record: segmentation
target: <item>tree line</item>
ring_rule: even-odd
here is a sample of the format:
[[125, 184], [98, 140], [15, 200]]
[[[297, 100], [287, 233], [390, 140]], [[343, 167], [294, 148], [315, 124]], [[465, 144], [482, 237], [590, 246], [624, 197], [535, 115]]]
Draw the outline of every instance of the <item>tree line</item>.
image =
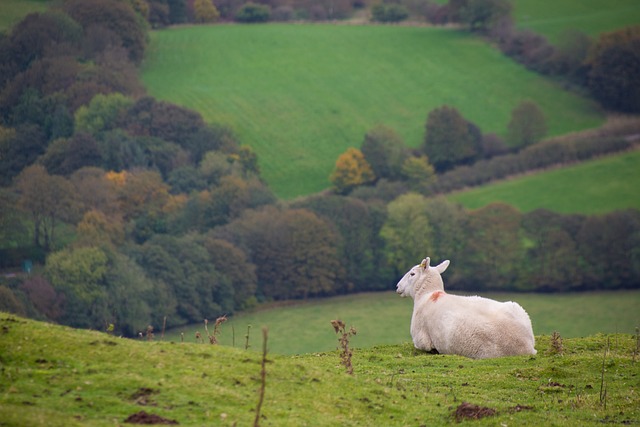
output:
[[177, 326], [253, 307], [259, 302], [391, 289], [403, 272], [426, 255], [453, 260], [449, 286], [461, 290], [559, 291], [634, 287], [640, 282], [640, 214], [633, 210], [598, 216], [563, 215], [541, 210], [524, 214], [499, 203], [472, 212], [434, 196], [434, 188], [449, 174], [493, 159], [524, 155], [530, 150], [539, 149], [536, 155], [560, 150], [554, 145], [536, 143], [545, 134], [543, 117], [533, 127], [521, 117], [535, 117], [536, 106], [525, 102], [514, 111], [507, 141], [485, 134], [448, 105], [437, 109], [426, 118], [424, 145], [409, 150], [393, 130], [380, 125], [367, 132], [359, 149], [351, 149], [333, 175], [335, 190], [290, 202], [279, 201], [261, 179], [256, 153], [236, 139], [232, 129], [205, 122], [198, 113], [145, 95], [136, 73], [146, 47], [146, 33], [154, 8], [174, 13], [179, 1], [121, 2], [110, 0], [68, 0], [48, 12], [29, 15], [0, 40], [0, 267], [14, 272], [26, 258], [35, 262], [33, 273], [0, 278], [0, 309], [79, 327], [102, 329], [114, 324], [116, 332], [131, 336], [151, 325]]

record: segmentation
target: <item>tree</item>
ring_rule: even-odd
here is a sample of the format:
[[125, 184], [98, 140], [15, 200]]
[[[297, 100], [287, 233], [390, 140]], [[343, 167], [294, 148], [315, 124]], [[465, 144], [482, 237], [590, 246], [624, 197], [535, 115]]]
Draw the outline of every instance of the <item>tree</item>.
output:
[[112, 93], [110, 94], [98, 94], [92, 99], [90, 103], [79, 108], [75, 113], [75, 128], [77, 132], [86, 132], [95, 136], [101, 132], [112, 129], [116, 126], [118, 117], [134, 104], [132, 99], [120, 93]]
[[527, 249], [527, 261], [523, 268], [524, 277], [517, 289], [525, 291], [564, 291], [580, 289], [583, 285], [583, 278], [580, 259], [576, 243], [563, 221], [563, 215], [542, 209], [538, 209], [524, 215], [523, 220], [523, 229], [532, 243]]
[[[446, 198], [441, 196], [428, 198], [424, 208], [431, 227], [431, 250], [432, 258], [437, 259], [449, 259], [455, 266], [464, 262], [461, 256], [464, 252], [467, 243], [468, 223], [469, 216], [467, 211], [461, 205], [452, 203], [446, 200]], [[456, 268], [449, 272], [449, 284], [455, 287], [460, 281], [462, 274], [462, 270]]]
[[238, 217], [247, 206], [249, 201], [249, 196], [247, 183], [238, 177], [226, 176], [221, 179], [220, 185], [211, 190], [208, 203], [204, 207], [204, 216], [202, 225], [208, 228], [227, 223], [234, 218]]
[[121, 125], [126, 128], [131, 135], [140, 136], [150, 136], [158, 138], [181, 145], [195, 135], [205, 126], [202, 118], [200, 114], [194, 111], [169, 103], [156, 100], [150, 97], [142, 97], [136, 101], [134, 105], [128, 110], [122, 120]]
[[34, 225], [34, 245], [43, 247], [47, 250], [51, 249], [55, 242], [55, 229], [58, 222], [63, 219], [71, 219], [77, 210], [73, 187], [70, 182], [61, 176], [49, 175], [42, 165], [33, 165], [23, 170], [16, 180], [15, 188], [19, 195], [18, 206], [30, 215]]
[[43, 57], [56, 45], [72, 46], [79, 43], [82, 37], [82, 28], [66, 14], [55, 11], [48, 11], [44, 13], [33, 13], [28, 15], [13, 28], [6, 44], [8, 56], [2, 68], [7, 71], [0, 74], [0, 85], [2, 85], [18, 73], [27, 69], [32, 61]]
[[24, 305], [15, 295], [13, 291], [9, 288], [3, 285], [0, 285], [0, 311], [8, 312], [16, 314], [20, 316], [26, 316], [26, 311]]
[[63, 9], [86, 30], [93, 25], [100, 25], [110, 30], [120, 37], [122, 47], [126, 49], [132, 61], [139, 64], [143, 58], [144, 52], [146, 45], [146, 36], [143, 24], [134, 10], [127, 2], [115, 2], [107, 0], [68, 0], [63, 4]]
[[336, 192], [340, 194], [345, 194], [355, 187], [361, 185], [369, 183], [373, 181], [375, 176], [370, 166], [364, 157], [361, 151], [355, 148], [349, 148], [346, 152], [339, 156], [336, 162], [335, 168], [330, 177], [332, 183]]
[[405, 178], [411, 190], [422, 194], [426, 194], [430, 186], [437, 181], [437, 176], [433, 167], [429, 162], [427, 156], [420, 156], [418, 157], [410, 157], [405, 160], [402, 166], [402, 174]]
[[107, 307], [107, 291], [104, 285], [104, 281], [108, 266], [108, 257], [101, 249], [93, 247], [82, 247], [78, 248], [69, 248], [50, 254], [45, 267], [45, 275], [51, 283], [57, 293], [62, 293], [65, 299], [64, 312], [60, 317], [60, 321], [65, 324], [76, 327], [101, 329], [108, 316]]
[[48, 280], [39, 275], [29, 276], [20, 286], [20, 289], [27, 297], [36, 310], [42, 315], [51, 320], [57, 320], [63, 313], [63, 308], [65, 303], [64, 296], [56, 291]]
[[469, 122], [464, 119], [457, 109], [446, 105], [430, 111], [426, 124], [426, 133], [422, 150], [428, 157], [438, 172], [442, 172], [460, 164], [470, 163], [479, 155], [481, 148], [481, 143]]
[[202, 242], [204, 246], [208, 251], [211, 261], [217, 270], [221, 272], [230, 282], [230, 287], [233, 291], [234, 308], [238, 310], [242, 310], [250, 308], [255, 305], [257, 301], [255, 297], [257, 286], [256, 266], [249, 262], [245, 253], [240, 249], [231, 243], [227, 241], [209, 236]]
[[235, 14], [235, 20], [239, 22], [248, 23], [257, 23], [266, 22], [269, 20], [271, 12], [270, 7], [266, 5], [258, 4], [252, 2], [248, 2], [243, 5]]
[[379, 231], [383, 221], [382, 208], [367, 205], [364, 201], [351, 197], [345, 197], [328, 194], [302, 199], [291, 206], [311, 210], [317, 215], [325, 219], [336, 228], [341, 237], [339, 248], [339, 258], [346, 273], [347, 283], [339, 290], [350, 291], [362, 291], [384, 289], [388, 287], [388, 283], [395, 278], [382, 255], [383, 242], [379, 236]]
[[587, 62], [590, 67], [588, 78], [588, 86], [594, 96], [604, 107], [615, 110], [630, 113], [640, 112], [640, 26], [635, 26], [612, 32], [602, 34], [597, 41], [590, 54]]
[[401, 170], [405, 161], [409, 156], [408, 150], [405, 146], [400, 136], [392, 129], [383, 125], [379, 125], [368, 131], [366, 135], [360, 149], [375, 175], [376, 179], [384, 178], [395, 180], [401, 178]]
[[17, 127], [14, 132], [7, 132], [4, 136], [0, 136], [0, 183], [7, 185], [25, 168], [35, 162], [36, 158], [45, 151], [46, 143], [46, 139], [43, 131], [39, 126], [31, 124], [25, 124]]
[[615, 289], [636, 287], [640, 281], [640, 219], [640, 212], [634, 209], [613, 212], [605, 215], [595, 215], [587, 217], [576, 237], [579, 252], [584, 262], [585, 285], [590, 289]]
[[474, 281], [466, 284], [476, 289], [481, 288], [487, 288], [496, 290], [511, 286], [516, 279], [518, 274], [517, 267], [520, 263], [522, 255], [522, 248], [518, 233], [521, 222], [521, 214], [513, 207], [504, 203], [494, 202], [484, 207], [470, 212], [468, 224], [466, 249], [461, 267], [463, 268], [468, 279]]
[[508, 125], [508, 134], [507, 139], [510, 145], [514, 147], [524, 148], [537, 142], [545, 136], [547, 132], [546, 120], [543, 112], [535, 102], [528, 100], [520, 102], [512, 111], [511, 119]]
[[220, 15], [214, 4], [209, 0], [194, 0], [193, 9], [194, 7], [194, 15], [195, 22], [200, 23], [211, 23], [215, 22], [219, 19]]
[[255, 265], [258, 279], [258, 294], [265, 299], [278, 299], [304, 298], [334, 293], [343, 279], [343, 273], [338, 257], [339, 236], [327, 222], [308, 210], [302, 209], [291, 209], [281, 210], [271, 205], [256, 211], [248, 211], [239, 219], [216, 231], [216, 235], [221, 235], [241, 248]]
[[155, 321], [159, 323], [159, 313], [155, 319], [152, 318], [152, 308], [164, 310], [168, 307], [156, 304], [158, 299], [153, 289], [153, 285], [146, 276], [142, 268], [125, 255], [112, 251], [109, 255], [109, 264], [104, 279], [104, 284], [107, 293], [105, 310], [106, 316], [103, 320], [103, 327], [107, 324], [114, 324], [115, 332], [131, 337], [135, 336], [136, 332], [142, 330]]
[[502, 19], [511, 15], [512, 5], [508, 0], [467, 0], [465, 5], [460, 10], [460, 18], [463, 23], [467, 24], [470, 30], [476, 32], [487, 32], [498, 22]]
[[374, 5], [371, 9], [372, 15], [372, 20], [380, 22], [399, 22], [404, 20], [408, 18], [409, 13], [406, 7], [400, 4], [393, 3], [389, 4], [382, 3]]
[[86, 212], [92, 210], [96, 210], [115, 218], [121, 217], [121, 213], [117, 202], [116, 185], [108, 179], [104, 170], [94, 167], [85, 167], [74, 172], [69, 179], [74, 187], [74, 191], [78, 201], [81, 205], [81, 212]]
[[[134, 172], [124, 172], [119, 176], [116, 174], [110, 175], [113, 183], [119, 182], [117, 192], [121, 210], [125, 219], [131, 219], [143, 214], [150, 215], [157, 215], [161, 213], [163, 208], [169, 199], [169, 191], [168, 185], [164, 183], [159, 173], [152, 171], [138, 171]], [[120, 181], [120, 177], [125, 178]]]
[[109, 217], [100, 211], [96, 210], [90, 210], [84, 214], [82, 219], [77, 225], [78, 241], [80, 244], [105, 246], [120, 245], [124, 242], [124, 228], [121, 221], [113, 217]]
[[145, 270], [150, 278], [161, 281], [167, 285], [173, 299], [177, 303], [174, 321], [180, 324], [188, 322], [200, 322], [206, 318], [214, 318], [223, 314], [232, 312], [234, 306], [233, 293], [230, 281], [223, 276], [214, 266], [207, 250], [203, 245], [199, 236], [193, 235], [186, 235], [179, 238], [165, 235], [157, 235], [152, 237], [139, 249], [141, 253], [137, 256], [140, 264]]
[[414, 265], [420, 260], [432, 252], [432, 240], [431, 236], [432, 228], [426, 213], [427, 199], [420, 195], [413, 193], [409, 193], [399, 197], [387, 205], [388, 216], [379, 234], [385, 240], [385, 249], [388, 261], [397, 272], [406, 271], [410, 265]]

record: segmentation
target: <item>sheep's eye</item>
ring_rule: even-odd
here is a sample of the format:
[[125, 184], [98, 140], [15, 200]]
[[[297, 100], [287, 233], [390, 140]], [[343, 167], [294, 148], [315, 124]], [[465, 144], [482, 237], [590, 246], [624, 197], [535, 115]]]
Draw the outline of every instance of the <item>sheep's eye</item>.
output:
[[411, 272], [410, 275], [413, 276], [416, 274], [413, 272]]

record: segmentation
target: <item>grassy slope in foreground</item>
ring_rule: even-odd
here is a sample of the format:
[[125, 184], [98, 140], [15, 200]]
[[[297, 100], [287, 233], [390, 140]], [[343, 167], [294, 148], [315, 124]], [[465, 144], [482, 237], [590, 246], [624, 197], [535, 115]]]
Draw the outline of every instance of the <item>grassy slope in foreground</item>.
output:
[[601, 214], [621, 209], [632, 208], [640, 209], [640, 199], [638, 195], [638, 185], [640, 181], [640, 151], [636, 151], [589, 161], [575, 165], [505, 180], [449, 195], [447, 199], [460, 203], [470, 209], [475, 209], [496, 201], [506, 202], [524, 212], [539, 208], [543, 208], [562, 213]]
[[567, 30], [578, 30], [594, 37], [603, 32], [613, 31], [626, 26], [635, 25], [640, 25], [640, 3], [636, 0], [583, 0], [579, 1], [561, 0], [514, 0], [514, 12], [518, 27], [527, 28], [544, 35], [555, 43], [560, 41], [562, 33]]
[[448, 29], [420, 27], [270, 24], [266, 25], [224, 25], [175, 28], [154, 32], [141, 77], [150, 95], [198, 110], [207, 121], [229, 124], [236, 131], [241, 143], [251, 145], [258, 154], [263, 176], [277, 195], [286, 198], [317, 192], [330, 186], [328, 178], [338, 157], [349, 147], [359, 147], [366, 132], [377, 124], [385, 124], [395, 129], [411, 147], [422, 143], [427, 112], [444, 104], [455, 106], [468, 119], [479, 125], [484, 132], [505, 133], [512, 108], [525, 99], [533, 99], [546, 113], [551, 136], [593, 127], [603, 123], [603, 116], [592, 101], [567, 92], [554, 83], [524, 69], [482, 41], [468, 34]]
[[[600, 335], [582, 339], [564, 339], [564, 355], [549, 355], [550, 339], [546, 336], [537, 338], [537, 355], [484, 360], [473, 360], [455, 356], [433, 355], [416, 351], [410, 344], [377, 347], [370, 350], [355, 349], [352, 360], [355, 376], [346, 375], [336, 352], [290, 357], [269, 355], [266, 367], [266, 390], [260, 426], [286, 426], [443, 425], [452, 422], [455, 409], [463, 401], [497, 410], [497, 415], [479, 420], [475, 425], [566, 426], [616, 423], [635, 424], [640, 422], [640, 398], [637, 391], [640, 371], [636, 336], [619, 334], [607, 337]], [[143, 342], [114, 338], [103, 333], [77, 330], [31, 321], [0, 313], [0, 417], [3, 426], [109, 426], [122, 423], [129, 415], [143, 410], [176, 421], [185, 426], [218, 425], [252, 425], [260, 386], [260, 354], [221, 346], [159, 342]], [[602, 399], [601, 376], [603, 367], [606, 394]], [[611, 349], [604, 353], [608, 341]]]

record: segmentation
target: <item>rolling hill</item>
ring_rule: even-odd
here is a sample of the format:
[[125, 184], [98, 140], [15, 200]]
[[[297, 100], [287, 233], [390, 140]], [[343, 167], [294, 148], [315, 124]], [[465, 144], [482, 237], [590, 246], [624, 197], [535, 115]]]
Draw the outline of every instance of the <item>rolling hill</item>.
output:
[[539, 104], [547, 116], [550, 136], [599, 126], [605, 118], [593, 101], [562, 89], [559, 85], [516, 64], [478, 38], [452, 29], [402, 26], [360, 26], [317, 24], [269, 24], [248, 26], [224, 25], [174, 28], [151, 33], [152, 42], [143, 66], [142, 79], [151, 95], [199, 111], [207, 121], [228, 124], [235, 130], [241, 143], [251, 145], [258, 154], [263, 176], [277, 195], [286, 199], [323, 190], [330, 185], [328, 178], [338, 156], [349, 147], [359, 147], [366, 132], [377, 124], [385, 124], [395, 129], [409, 146], [418, 146], [424, 135], [424, 126], [428, 112], [444, 104], [458, 108], [465, 117], [479, 125], [484, 132], [504, 133], [513, 108], [524, 99], [530, 99]]
[[448, 198], [470, 209], [482, 207], [494, 201], [503, 201], [525, 212], [540, 208], [544, 208], [563, 213], [599, 214], [621, 209], [632, 208], [640, 209], [640, 200], [638, 196], [638, 185], [640, 181], [640, 151], [635, 151], [611, 156], [561, 168], [538, 172], [497, 182], [471, 189], [450, 194]]
[[578, 30], [592, 36], [596, 36], [601, 33], [615, 30], [625, 26], [640, 25], [640, 4], [635, 0], [617, 0], [613, 2], [606, 0], [582, 0], [578, 2], [573, 1], [539, 0], [514, 0], [514, 14], [519, 28], [527, 28], [544, 35], [553, 43], [561, 41], [563, 32], [570, 30]]

